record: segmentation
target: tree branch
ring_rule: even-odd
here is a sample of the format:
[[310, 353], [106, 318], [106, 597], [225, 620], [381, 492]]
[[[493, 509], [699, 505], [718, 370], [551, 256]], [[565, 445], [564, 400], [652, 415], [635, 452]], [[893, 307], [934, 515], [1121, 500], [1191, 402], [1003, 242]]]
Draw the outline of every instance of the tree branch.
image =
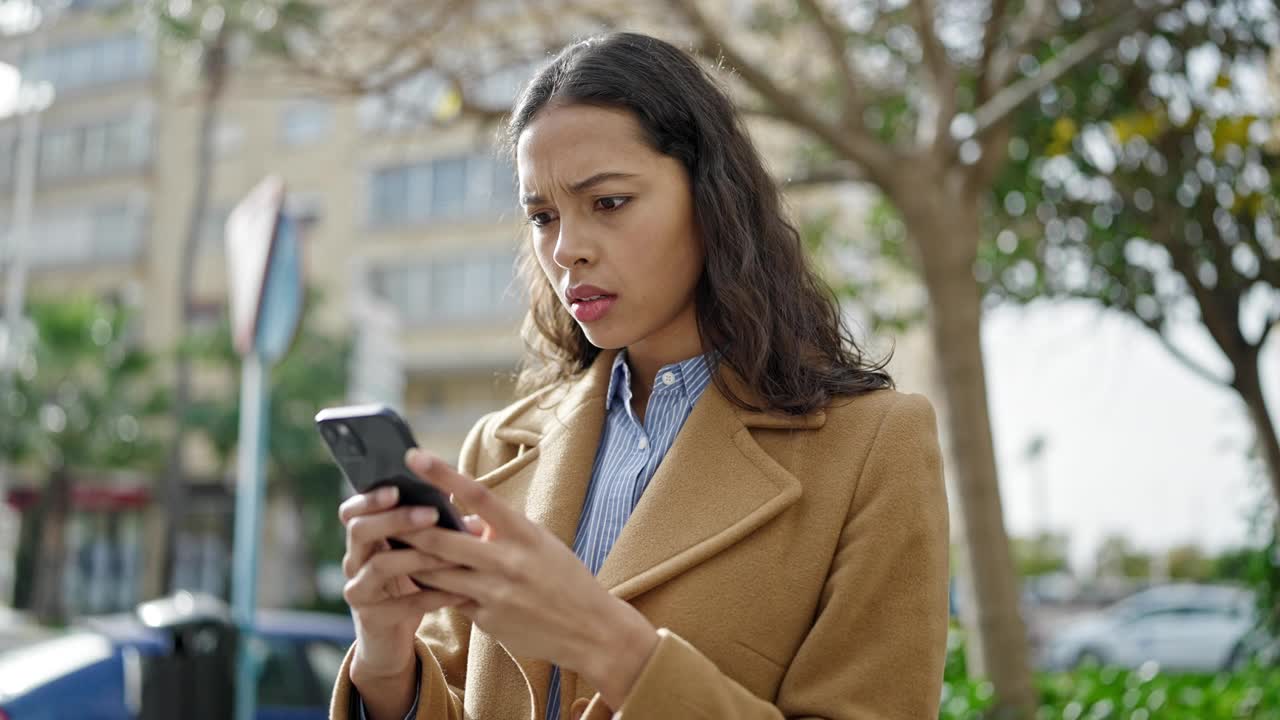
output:
[[815, 134], [839, 153], [862, 166], [872, 180], [879, 184], [889, 178], [898, 161], [894, 152], [861, 127], [838, 127], [823, 119], [799, 96], [785, 91], [759, 67], [751, 63], [715, 29], [694, 1], [668, 0], [668, 6], [687, 20], [698, 37], [698, 46], [694, 49], [701, 55], [727, 63], [747, 85], [777, 110], [778, 117]]
[[1200, 280], [1194, 254], [1172, 231], [1169, 220], [1153, 224], [1151, 235], [1153, 240], [1163, 246], [1169, 253], [1172, 266], [1184, 279], [1190, 288], [1201, 316], [1201, 321], [1219, 347], [1233, 362], [1249, 347], [1240, 330], [1238, 319], [1238, 303], [1224, 299]]
[[799, 0], [799, 4], [813, 19], [822, 35], [839, 80], [841, 91], [841, 98], [846, 123], [854, 127], [861, 126], [865, 106], [860, 95], [859, 86], [848, 59], [848, 46], [837, 20], [831, 18], [817, 0]]
[[[979, 71], [976, 84], [977, 88], [977, 104], [980, 105], [989, 98], [991, 91], [989, 84], [991, 69], [994, 64], [997, 53], [997, 47], [1005, 28], [1006, 17], [1009, 12], [1007, 0], [992, 0], [990, 8], [990, 14], [984, 26], [982, 55], [979, 61]], [[1038, 0], [1040, 5], [1045, 5], [1044, 0]]]
[[1161, 343], [1170, 354], [1190, 371], [1211, 383], [1221, 386], [1231, 387], [1231, 380], [1221, 378], [1187, 355], [1179, 348], [1173, 342], [1165, 333], [1162, 325], [1151, 322], [1143, 321], [1144, 325], [1151, 329]]
[[914, 11], [916, 30], [922, 48], [924, 61], [933, 85], [936, 104], [936, 113], [933, 119], [933, 144], [940, 158], [950, 158], [950, 149], [954, 143], [950, 133], [950, 125], [956, 113], [958, 88], [955, 70], [937, 33], [935, 25], [936, 9], [933, 0], [915, 0], [912, 4]]
[[1271, 332], [1278, 326], [1280, 326], [1280, 313], [1269, 318], [1265, 324], [1254, 346], [1259, 350], [1263, 348]]
[[1030, 50], [1032, 44], [1047, 33], [1057, 16], [1053, 11], [1055, 4], [1049, 0], [1027, 0], [1024, 9], [1017, 22], [1009, 29], [1009, 43], [1005, 50], [1001, 51], [996, 50], [995, 41], [989, 47], [992, 54], [983, 56], [983, 68], [978, 79], [978, 105], [984, 103], [1001, 87], [1007, 83], [1014, 70], [1018, 57]]
[[1130, 7], [1111, 20], [1089, 32], [1045, 63], [1037, 74], [1016, 81], [1000, 90], [992, 98], [977, 109], [974, 114], [976, 129], [974, 134], [979, 136], [1007, 118], [1019, 107], [1043, 88], [1053, 83], [1080, 64], [1112, 45], [1125, 35], [1137, 28], [1147, 19], [1154, 16], [1158, 8], [1141, 9]]
[[796, 188], [858, 182], [864, 182], [867, 178], [856, 168], [824, 167], [797, 173], [791, 173], [781, 179], [781, 185], [785, 188]]

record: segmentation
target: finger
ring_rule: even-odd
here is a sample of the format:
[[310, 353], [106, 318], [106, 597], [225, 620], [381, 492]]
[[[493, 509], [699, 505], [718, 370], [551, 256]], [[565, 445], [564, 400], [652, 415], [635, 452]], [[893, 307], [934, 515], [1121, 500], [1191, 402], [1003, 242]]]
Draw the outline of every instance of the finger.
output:
[[439, 517], [438, 510], [432, 507], [422, 506], [404, 506], [372, 514], [357, 516], [348, 523], [348, 535], [354, 543], [368, 543], [388, 538], [410, 534], [435, 525]]
[[441, 607], [456, 606], [467, 602], [468, 598], [440, 590], [427, 590], [414, 592], [404, 596], [391, 598], [387, 597], [384, 583], [379, 585], [373, 572], [353, 579], [344, 586], [343, 596], [349, 606], [358, 612], [369, 611], [385, 618], [390, 613], [413, 611], [425, 614]]
[[485, 539], [489, 539], [491, 527], [483, 519], [477, 515], [467, 515], [462, 518], [465, 530], [473, 535]]
[[[376, 561], [378, 557], [392, 553], [405, 551], [387, 551], [377, 555], [364, 564], [344, 586], [343, 597], [352, 607], [374, 605], [382, 602], [388, 598], [387, 588], [390, 582], [404, 574], [392, 572], [384, 565]], [[413, 553], [417, 551], [407, 551]]]
[[419, 551], [432, 555], [455, 565], [490, 571], [505, 571], [504, 557], [510, 553], [510, 549], [503, 547], [470, 534], [439, 528], [429, 528], [400, 538]]
[[370, 610], [384, 616], [396, 614], [403, 612], [413, 612], [417, 614], [425, 614], [447, 607], [457, 607], [471, 602], [468, 598], [444, 591], [434, 590], [424, 590], [411, 593], [402, 597], [384, 600], [370, 607]]
[[347, 556], [344, 560], [344, 571], [350, 578], [376, 553], [385, 547], [387, 538], [410, 534], [423, 528], [433, 526], [438, 520], [438, 510], [428, 507], [402, 507], [373, 514], [354, 517], [347, 525]]
[[377, 553], [387, 551], [391, 549], [390, 545], [385, 540], [361, 546], [348, 546], [348, 550], [343, 556], [341, 565], [344, 576], [348, 579], [353, 578], [368, 559]]
[[339, 508], [339, 520], [345, 526], [349, 520], [357, 516], [379, 511], [394, 507], [398, 499], [398, 487], [390, 485], [371, 492], [361, 493], [354, 495], [343, 502]]
[[416, 575], [420, 580], [433, 588], [470, 599], [483, 604], [490, 604], [500, 595], [505, 584], [496, 585], [491, 578], [465, 568], [451, 567]]
[[455, 566], [454, 564], [440, 558], [427, 554], [415, 549], [404, 549], [402, 550], [391, 550], [375, 554], [366, 564], [374, 566], [374, 570], [383, 577], [389, 579], [400, 576], [407, 576], [417, 573], [431, 572]]
[[527, 518], [514, 510], [485, 487], [474, 480], [456, 471], [441, 459], [419, 448], [413, 448], [406, 452], [406, 465], [421, 478], [453, 496], [456, 501], [472, 512], [483, 517], [488, 524], [502, 536], [517, 538], [529, 537], [534, 526]]

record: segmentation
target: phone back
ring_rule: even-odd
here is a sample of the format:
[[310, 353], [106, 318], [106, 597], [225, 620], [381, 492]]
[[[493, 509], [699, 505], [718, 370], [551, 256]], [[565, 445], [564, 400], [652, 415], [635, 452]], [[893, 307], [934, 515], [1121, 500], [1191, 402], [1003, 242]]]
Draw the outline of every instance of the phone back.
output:
[[394, 485], [400, 489], [400, 505], [429, 505], [437, 508], [441, 514], [439, 525], [449, 529], [461, 529], [461, 520], [446, 494], [418, 478], [405, 465], [404, 458], [408, 448], [417, 447], [409, 427], [391, 407], [379, 404], [328, 408], [317, 414], [315, 421], [336, 462], [356, 492], [368, 492], [385, 485]]
[[316, 423], [332, 454], [353, 488], [359, 492], [367, 492], [397, 476], [413, 477], [404, 463], [405, 452], [416, 444], [408, 428], [392, 409], [384, 405], [360, 405], [325, 409], [316, 416]]

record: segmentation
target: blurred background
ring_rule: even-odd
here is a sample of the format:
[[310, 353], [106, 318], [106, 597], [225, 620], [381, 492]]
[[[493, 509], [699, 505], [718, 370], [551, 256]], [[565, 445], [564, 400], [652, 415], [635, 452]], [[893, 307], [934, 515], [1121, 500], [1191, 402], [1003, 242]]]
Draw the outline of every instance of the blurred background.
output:
[[[320, 713], [350, 631], [324, 624], [344, 613], [337, 506], [347, 491], [311, 423], [321, 406], [377, 400], [399, 407], [424, 446], [453, 457], [474, 421], [512, 400], [524, 302], [512, 270], [522, 231], [510, 160], [499, 153], [497, 129], [524, 81], [568, 41], [611, 29], [646, 31], [694, 51], [732, 94], [780, 183], [804, 240], [868, 344], [886, 354], [900, 389], [925, 393], [939, 409], [953, 516], [953, 631], [942, 717], [1280, 718], [1280, 563], [1276, 510], [1280, 497], [1280, 346], [1270, 334], [1280, 321], [1280, 13], [1270, 0], [671, 0], [649, 3], [495, 0], [3, 0], [0, 5], [0, 718], [42, 687], [93, 663], [34, 664], [30, 657], [69, 637], [106, 638], [84, 656], [128, 666], [128, 635], [102, 618], [139, 617], [139, 603], [156, 600], [148, 628], [214, 627], [230, 591], [240, 361], [230, 344], [225, 226], [230, 209], [268, 173], [286, 181], [285, 211], [299, 226], [307, 290], [305, 314], [291, 350], [272, 372], [267, 497], [258, 582], [260, 606], [306, 612], [284, 622], [269, 702]], [[145, 713], [145, 703], [76, 698], [78, 710], [105, 703]], [[129, 694], [106, 680], [102, 697]]]

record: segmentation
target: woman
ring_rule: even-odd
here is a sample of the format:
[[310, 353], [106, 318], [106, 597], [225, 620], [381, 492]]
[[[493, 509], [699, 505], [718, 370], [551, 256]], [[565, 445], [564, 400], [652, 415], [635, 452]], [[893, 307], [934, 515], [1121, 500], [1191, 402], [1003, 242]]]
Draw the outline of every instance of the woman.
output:
[[[434, 528], [435, 510], [394, 508], [395, 495], [353, 496], [339, 510], [347, 532], [345, 595], [355, 615], [358, 638], [340, 674], [332, 709], [334, 718], [518, 720], [632, 718], [931, 718], [937, 715], [947, 630], [948, 530], [934, 415], [924, 398], [897, 394], [881, 366], [867, 363], [842, 324], [837, 304], [807, 263], [800, 240], [729, 99], [689, 56], [666, 43], [639, 34], [614, 34], [571, 45], [533, 79], [517, 102], [508, 130], [530, 234], [526, 249], [532, 305], [525, 329], [539, 363], [524, 375], [537, 389], [520, 402], [480, 420], [465, 442], [458, 471], [423, 450], [410, 452], [409, 464], [422, 479], [450, 492], [469, 515], [466, 534]], [[388, 537], [405, 539], [412, 547], [391, 550]]]

